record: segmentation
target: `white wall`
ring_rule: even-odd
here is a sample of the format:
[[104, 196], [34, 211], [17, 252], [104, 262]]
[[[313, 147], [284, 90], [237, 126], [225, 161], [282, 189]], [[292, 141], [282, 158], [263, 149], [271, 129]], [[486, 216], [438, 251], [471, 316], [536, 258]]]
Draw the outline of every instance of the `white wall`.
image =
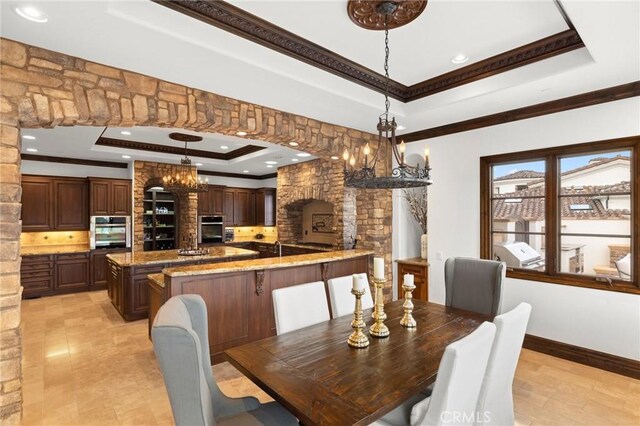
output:
[[[628, 99], [441, 137], [408, 144], [407, 153], [422, 153], [426, 145], [430, 147], [433, 184], [429, 188], [429, 260], [431, 264], [429, 275], [430, 301], [444, 303], [444, 259], [455, 256], [480, 257], [479, 157], [488, 155], [601, 140], [640, 134], [640, 97]], [[527, 333], [550, 339], [634, 359], [640, 360], [640, 296], [590, 289], [512, 279], [506, 280], [501, 311], [509, 310], [523, 300], [534, 306]], [[409, 214], [394, 196], [394, 258], [400, 258], [410, 251], [414, 253], [417, 249], [401, 215]]]

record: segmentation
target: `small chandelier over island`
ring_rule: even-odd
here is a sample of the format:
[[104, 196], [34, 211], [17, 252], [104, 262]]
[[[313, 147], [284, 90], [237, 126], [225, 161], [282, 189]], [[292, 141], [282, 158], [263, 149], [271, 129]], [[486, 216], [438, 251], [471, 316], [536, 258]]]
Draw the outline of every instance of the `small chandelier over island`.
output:
[[174, 193], [191, 193], [204, 192], [208, 191], [208, 178], [203, 180], [197, 176], [197, 168], [191, 164], [191, 160], [188, 156], [187, 142], [198, 142], [202, 140], [202, 137], [180, 133], [172, 133], [168, 136], [173, 140], [184, 141], [185, 145], [185, 156], [181, 160], [180, 165], [174, 166], [169, 174], [163, 176], [163, 190]]
[[[366, 22], [383, 21], [385, 34], [385, 59], [384, 63], [385, 75], [385, 112], [379, 116], [377, 127], [378, 133], [378, 146], [375, 154], [371, 159], [371, 149], [368, 143], [363, 147], [364, 163], [362, 168], [356, 169], [356, 157], [346, 149], [343, 154], [345, 187], [380, 189], [423, 187], [432, 183], [428, 155], [428, 149], [425, 149], [424, 166], [407, 164], [405, 157], [406, 146], [402, 140], [398, 145], [395, 132], [397, 128], [395, 117], [389, 119], [389, 110], [390, 106], [389, 95], [389, 44], [388, 33], [390, 25], [394, 28], [405, 24], [409, 22], [398, 23], [398, 17], [394, 15], [399, 11], [401, 16], [404, 12], [399, 3], [390, 1], [378, 1], [367, 6], [375, 5], [375, 9], [368, 12], [376, 15], [373, 20], [369, 19]], [[387, 141], [391, 144], [392, 151], [398, 166], [392, 169], [390, 176], [377, 176], [375, 169], [380, 151]], [[362, 25], [352, 16], [354, 23], [369, 29], [378, 29]], [[425, 8], [423, 4], [419, 10], [412, 20]]]

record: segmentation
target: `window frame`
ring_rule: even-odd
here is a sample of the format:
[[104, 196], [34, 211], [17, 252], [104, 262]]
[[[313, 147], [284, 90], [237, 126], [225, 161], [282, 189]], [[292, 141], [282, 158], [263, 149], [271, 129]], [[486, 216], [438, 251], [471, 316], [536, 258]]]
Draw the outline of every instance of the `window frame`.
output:
[[[507, 268], [507, 277], [526, 280], [636, 294], [640, 294], [640, 148], [640, 135], [636, 136], [517, 152], [480, 157], [480, 256], [484, 259], [492, 259], [492, 192], [493, 188], [492, 173], [492, 166], [506, 163], [541, 160], [545, 160], [545, 228], [544, 232], [545, 246], [545, 271], [533, 271], [521, 269]], [[632, 262], [632, 281], [613, 279], [611, 283], [599, 281], [596, 277], [560, 272], [558, 263], [561, 228], [561, 216], [558, 210], [560, 181], [559, 163], [561, 157], [615, 151], [620, 150], [631, 150], [630, 172], [631, 184], [631, 235]]]

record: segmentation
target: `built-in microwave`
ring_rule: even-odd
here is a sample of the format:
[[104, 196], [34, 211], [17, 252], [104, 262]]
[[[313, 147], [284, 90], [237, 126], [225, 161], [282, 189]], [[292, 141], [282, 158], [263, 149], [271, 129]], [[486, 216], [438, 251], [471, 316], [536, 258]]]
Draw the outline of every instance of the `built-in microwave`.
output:
[[130, 216], [92, 216], [90, 226], [90, 249], [111, 248], [127, 248], [131, 247], [131, 233]]
[[198, 216], [198, 243], [220, 243], [224, 242], [224, 216]]

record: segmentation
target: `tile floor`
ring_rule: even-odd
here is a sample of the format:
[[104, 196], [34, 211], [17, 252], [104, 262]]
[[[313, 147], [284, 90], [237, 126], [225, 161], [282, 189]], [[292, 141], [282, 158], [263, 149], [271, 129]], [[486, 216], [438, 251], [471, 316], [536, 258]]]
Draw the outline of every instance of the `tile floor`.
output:
[[[147, 333], [147, 320], [125, 323], [110, 304], [105, 291], [101, 291], [23, 301], [22, 307], [23, 325], [23, 355], [24, 425], [164, 425], [173, 423], [169, 402]], [[523, 350], [513, 386], [517, 425], [640, 425], [640, 381], [534, 352]], [[232, 397], [254, 395], [264, 403], [270, 398], [228, 364], [214, 366], [214, 373], [224, 393]]]

